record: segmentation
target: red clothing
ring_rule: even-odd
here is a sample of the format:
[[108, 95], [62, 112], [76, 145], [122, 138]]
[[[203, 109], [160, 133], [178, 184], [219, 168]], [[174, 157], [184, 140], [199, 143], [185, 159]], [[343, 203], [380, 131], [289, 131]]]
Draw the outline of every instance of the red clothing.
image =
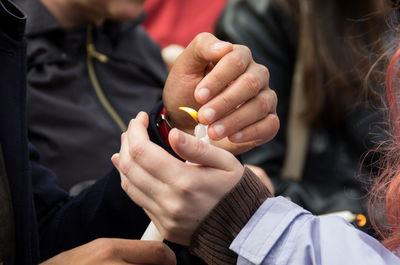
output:
[[225, 5], [228, 0], [147, 0], [144, 5], [144, 8], [148, 15], [143, 24], [153, 38], [159, 43], [161, 47], [165, 47], [171, 44], [178, 44], [186, 47], [197, 34], [203, 32], [214, 32], [214, 25]]

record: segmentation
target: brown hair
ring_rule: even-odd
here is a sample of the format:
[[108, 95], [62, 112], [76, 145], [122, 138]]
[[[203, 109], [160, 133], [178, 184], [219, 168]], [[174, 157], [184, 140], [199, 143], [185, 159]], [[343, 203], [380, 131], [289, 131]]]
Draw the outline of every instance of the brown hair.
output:
[[[277, 1], [290, 11], [299, 24], [298, 35], [298, 43], [297, 60], [302, 60], [302, 67], [299, 68], [301, 84], [304, 90], [306, 102], [303, 117], [306, 122], [316, 125], [329, 126], [341, 121], [350, 110], [355, 102], [376, 102], [381, 98], [377, 96], [382, 92], [376, 91], [376, 87], [383, 87], [385, 74], [378, 71], [379, 67], [370, 72], [371, 67], [378, 58], [383, 56], [382, 36], [386, 27], [386, 19], [391, 10], [391, 1], [387, 0], [330, 0], [326, 1], [316, 0], [279, 0]], [[368, 83], [364, 81], [369, 74]]]

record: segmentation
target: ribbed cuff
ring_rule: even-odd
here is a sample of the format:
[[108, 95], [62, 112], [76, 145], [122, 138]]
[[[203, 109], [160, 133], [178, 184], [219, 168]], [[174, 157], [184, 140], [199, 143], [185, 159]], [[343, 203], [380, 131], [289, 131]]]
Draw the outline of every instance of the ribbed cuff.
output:
[[241, 180], [219, 203], [204, 220], [195, 232], [191, 240], [189, 251], [193, 254], [201, 258], [208, 264], [213, 265], [236, 264], [237, 255], [229, 249], [230, 244], [263, 202], [272, 195], [266, 187], [250, 169], [246, 168]]

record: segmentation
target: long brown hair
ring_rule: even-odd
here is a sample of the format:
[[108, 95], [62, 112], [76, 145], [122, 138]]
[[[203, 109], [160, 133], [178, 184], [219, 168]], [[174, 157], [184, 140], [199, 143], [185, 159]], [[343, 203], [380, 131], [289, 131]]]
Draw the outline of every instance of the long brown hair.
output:
[[[383, 87], [385, 76], [383, 72], [378, 71], [379, 67], [374, 67], [375, 71], [370, 70], [375, 61], [382, 56], [384, 48], [382, 43], [384, 31], [386, 27], [386, 20], [391, 10], [392, 4], [390, 0], [329, 0], [325, 1], [317, 0], [277, 0], [288, 9], [299, 24], [297, 60], [302, 60], [302, 66], [299, 70], [301, 77], [301, 85], [305, 94], [306, 103], [303, 112], [303, 117], [305, 121], [314, 125], [327, 126], [333, 125], [341, 121], [354, 105], [355, 102], [376, 102], [381, 98], [377, 96], [382, 92], [377, 91], [377, 87]], [[363, 82], [368, 74], [369, 76], [368, 82]]]

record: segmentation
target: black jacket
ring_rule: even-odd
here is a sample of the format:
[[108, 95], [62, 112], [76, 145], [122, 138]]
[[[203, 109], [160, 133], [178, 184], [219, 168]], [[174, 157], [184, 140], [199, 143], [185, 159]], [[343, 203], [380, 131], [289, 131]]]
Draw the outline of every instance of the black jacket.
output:
[[[9, 244], [15, 246], [14, 251], [15, 264], [22, 265], [36, 264], [61, 252], [101, 237], [140, 238], [149, 221], [143, 210], [132, 202], [121, 188], [119, 173], [114, 169], [100, 179], [92, 186], [84, 191], [78, 197], [71, 197], [57, 185], [57, 178], [55, 174], [40, 164], [38, 152], [27, 140], [26, 107], [26, 44], [23, 38], [26, 16], [15, 6], [7, 0], [0, 0], [0, 158], [4, 158], [4, 165], [0, 162], [0, 177], [7, 176], [9, 198], [0, 201], [0, 209], [10, 208], [14, 216], [4, 216], [4, 212], [0, 211], [1, 218], [13, 219], [15, 233], [8, 234]], [[158, 132], [155, 121], [163, 104], [158, 103], [150, 116], [149, 133], [151, 139], [168, 150]], [[179, 251], [180, 247], [174, 245], [180, 264], [204, 264], [195, 260], [184, 251]], [[5, 261], [8, 265], [13, 257], [7, 256], [7, 252], [0, 248], [0, 261]], [[4, 227], [0, 227], [0, 239], [4, 234]], [[8, 201], [12, 201], [12, 207], [3, 204]], [[5, 184], [0, 181], [0, 185]]]
[[[26, 71], [25, 43], [22, 39], [25, 23], [25, 19], [21, 12], [9, 2], [2, 0], [1, 27], [6, 26], [0, 34], [0, 139], [6, 172], [8, 179], [15, 221], [16, 263], [21, 265], [36, 264], [42, 259], [47, 258], [59, 252], [73, 247], [100, 236], [139, 237], [148, 220], [142, 210], [131, 202], [120, 187], [120, 180], [117, 172], [113, 171], [96, 184], [93, 188], [76, 198], [70, 198], [67, 193], [56, 186], [56, 176], [38, 163], [38, 154], [32, 146], [28, 146], [26, 120], [26, 86], [25, 79]], [[15, 15], [8, 18], [4, 16], [5, 8]], [[138, 226], [132, 226], [132, 222], [137, 222]], [[41, 247], [39, 252], [39, 238], [41, 243]]]
[[[29, 139], [38, 149], [41, 155], [43, 164], [53, 170], [59, 177], [60, 186], [67, 189], [76, 183], [93, 179], [112, 167], [110, 156], [119, 150], [120, 136], [126, 125], [140, 111], [150, 112], [154, 104], [160, 100], [167, 72], [161, 57], [158, 45], [151, 40], [139, 23], [144, 19], [144, 14], [136, 21], [119, 23], [108, 22], [101, 28], [90, 27], [86, 25], [67, 30], [62, 29], [55, 19], [39, 0], [16, 0], [28, 15], [26, 35], [28, 42], [28, 97], [28, 121]], [[100, 61], [102, 57], [92, 51], [86, 51], [92, 43], [95, 50], [108, 58], [108, 62]], [[96, 93], [94, 80], [90, 78], [92, 68], [100, 85]], [[100, 99], [103, 94], [106, 102]], [[111, 109], [107, 109], [107, 102]]]
[[249, 47], [256, 61], [268, 67], [270, 74], [270, 87], [275, 90], [278, 96], [278, 113], [281, 123], [281, 127], [275, 139], [243, 156], [244, 162], [260, 165], [272, 177], [277, 193], [289, 197], [294, 201], [316, 214], [345, 210], [349, 210], [358, 213], [365, 213], [366, 209], [365, 190], [368, 178], [368, 173], [377, 169], [364, 166], [376, 162], [379, 156], [368, 156], [362, 167], [361, 163], [363, 155], [384, 137], [382, 129], [383, 111], [371, 110], [361, 107], [353, 108], [352, 112], [340, 123], [332, 127], [312, 127], [308, 149], [306, 155], [305, 165], [301, 182], [282, 179], [281, 171], [285, 156], [287, 142], [287, 125], [292, 79], [296, 60], [297, 42], [297, 25], [291, 16], [271, 0], [232, 0], [228, 4], [217, 25], [217, 36], [235, 43], [243, 44]]

